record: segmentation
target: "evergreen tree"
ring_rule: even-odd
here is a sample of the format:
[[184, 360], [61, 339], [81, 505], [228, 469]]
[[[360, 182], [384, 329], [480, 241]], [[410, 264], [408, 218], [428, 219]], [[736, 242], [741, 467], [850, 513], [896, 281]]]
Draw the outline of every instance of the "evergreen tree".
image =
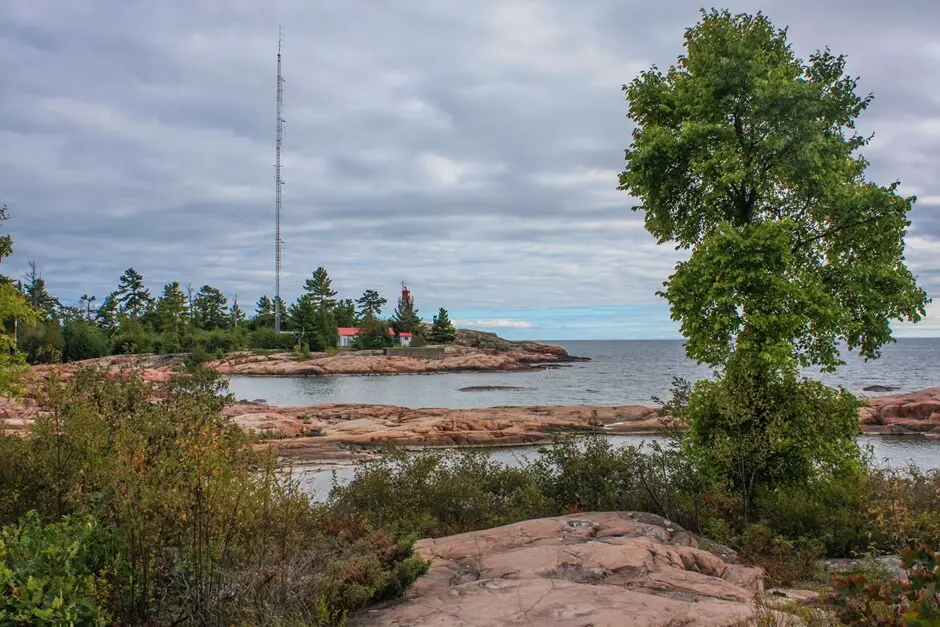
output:
[[265, 295], [262, 295], [257, 302], [255, 316], [252, 322], [256, 328], [269, 327], [273, 327], [274, 317], [274, 302]]
[[352, 299], [343, 299], [338, 302], [334, 309], [334, 314], [336, 321], [338, 327], [356, 327], [357, 315], [355, 303]]
[[449, 317], [447, 310], [441, 306], [437, 315], [433, 316], [433, 323], [429, 339], [436, 344], [450, 344], [454, 342], [456, 338], [456, 330]]
[[412, 297], [404, 298], [398, 298], [398, 303], [393, 315], [391, 322], [392, 326], [396, 333], [410, 332], [416, 335], [423, 335], [423, 325], [417, 310], [414, 306], [414, 300]]
[[157, 332], [172, 332], [182, 335], [188, 322], [188, 306], [186, 296], [183, 292], [178, 282], [174, 281], [165, 285], [163, 292], [156, 302], [154, 309], [154, 327]]
[[29, 262], [30, 269], [26, 276], [26, 281], [24, 285], [24, 291], [27, 301], [32, 308], [40, 314], [43, 319], [50, 320], [57, 317], [58, 310], [61, 306], [58, 300], [48, 294], [44, 280], [37, 270], [35, 262]]
[[209, 285], [203, 285], [193, 300], [196, 324], [200, 328], [206, 330], [218, 329], [227, 327], [227, 299], [220, 290]]
[[82, 311], [84, 319], [91, 322], [93, 314], [96, 310], [93, 309], [93, 305], [97, 299], [94, 295], [90, 296], [83, 293], [79, 300], [79, 306]]
[[354, 343], [354, 348], [359, 349], [379, 349], [393, 345], [393, 338], [389, 331], [388, 322], [374, 317], [368, 317], [363, 319], [359, 326], [360, 332], [356, 337]]
[[298, 298], [289, 310], [287, 320], [290, 329], [302, 334], [306, 339], [312, 334], [316, 334], [317, 322], [317, 308], [312, 296], [305, 294]]
[[381, 313], [382, 308], [386, 305], [388, 301], [373, 290], [366, 290], [360, 298], [355, 302], [359, 305], [360, 311], [360, 321], [371, 321], [378, 320]]
[[238, 304], [238, 300], [236, 295], [229, 313], [230, 323], [232, 328], [236, 328], [245, 322], [246, 316]]
[[[321, 307], [317, 309], [316, 320], [316, 338], [317, 350], [326, 350], [338, 346], [339, 337], [336, 320], [334, 313], [329, 307]], [[315, 343], [311, 341], [311, 349]]]
[[319, 307], [323, 307], [332, 308], [336, 302], [334, 298], [337, 292], [332, 289], [331, 281], [325, 269], [321, 266], [314, 271], [312, 278], [306, 280], [304, 287], [308, 295], [312, 297], [315, 304]]
[[139, 319], [149, 310], [153, 303], [152, 297], [149, 291], [145, 288], [143, 276], [132, 267], [127, 269], [120, 278], [116, 295], [120, 312], [132, 318]]
[[110, 332], [117, 328], [119, 320], [119, 308], [118, 297], [116, 293], [111, 293], [106, 296], [96, 314], [96, 323], [103, 329]]

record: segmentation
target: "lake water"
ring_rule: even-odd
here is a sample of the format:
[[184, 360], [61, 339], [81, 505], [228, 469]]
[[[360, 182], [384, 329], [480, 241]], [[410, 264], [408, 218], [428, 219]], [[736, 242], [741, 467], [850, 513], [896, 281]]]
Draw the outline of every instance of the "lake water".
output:
[[[325, 403], [391, 404], [412, 407], [446, 407], [457, 408], [508, 405], [549, 405], [590, 404], [597, 405], [652, 404], [651, 396], [668, 397], [673, 375], [692, 380], [710, 376], [709, 368], [695, 364], [685, 356], [682, 342], [667, 340], [635, 341], [577, 341], [549, 342], [563, 346], [573, 355], [592, 358], [590, 362], [573, 363], [562, 368], [531, 372], [457, 373], [425, 375], [349, 376], [291, 378], [231, 377], [230, 388], [238, 399], [264, 399], [272, 405], [292, 406]], [[854, 393], [874, 384], [895, 386], [905, 391], [940, 385], [940, 338], [904, 339], [885, 347], [881, 360], [866, 362], [851, 354], [845, 357], [847, 364], [833, 374], [806, 373], [831, 385], [842, 385]], [[471, 386], [501, 386], [516, 386], [523, 389], [482, 392], [460, 392], [460, 388]]]
[[[862, 447], [871, 446], [875, 463], [880, 467], [901, 468], [913, 463], [923, 470], [940, 468], [940, 441], [909, 437], [878, 437], [866, 436], [861, 439]], [[317, 501], [325, 501], [334, 484], [345, 485], [354, 477], [355, 467], [350, 466], [332, 470], [297, 470], [302, 487]], [[498, 462], [512, 466], [520, 466], [538, 457], [538, 447], [526, 446], [507, 449], [491, 449], [487, 451], [491, 458]], [[615, 446], [640, 446], [644, 443], [662, 439], [648, 436], [608, 436]]]

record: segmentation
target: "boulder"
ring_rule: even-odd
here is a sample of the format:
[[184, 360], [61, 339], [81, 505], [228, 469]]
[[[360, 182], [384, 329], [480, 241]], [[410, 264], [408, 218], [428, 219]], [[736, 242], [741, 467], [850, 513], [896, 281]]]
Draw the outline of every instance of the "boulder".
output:
[[430, 570], [402, 599], [369, 609], [351, 617], [351, 626], [468, 626], [483, 627], [519, 624], [558, 626], [748, 625], [755, 622], [754, 598], [763, 591], [763, 571], [727, 561], [698, 547], [696, 538], [668, 520], [648, 514], [620, 513], [589, 513], [526, 521], [502, 527], [418, 542], [414, 550], [430, 562]]

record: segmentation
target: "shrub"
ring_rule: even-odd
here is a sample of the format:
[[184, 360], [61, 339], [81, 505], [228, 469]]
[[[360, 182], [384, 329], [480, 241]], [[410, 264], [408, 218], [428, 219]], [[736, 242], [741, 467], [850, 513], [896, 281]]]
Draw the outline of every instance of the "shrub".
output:
[[504, 466], [488, 458], [485, 453], [471, 452], [445, 454], [431, 453], [411, 455], [394, 451], [380, 459], [368, 462], [358, 468], [354, 480], [344, 487], [334, 487], [329, 500], [336, 511], [345, 516], [359, 515], [375, 527], [387, 525], [403, 533], [412, 533], [422, 536], [438, 536], [491, 527], [555, 513], [551, 503], [544, 498], [532, 476], [524, 470]]
[[98, 326], [83, 320], [69, 320], [63, 326], [62, 332], [63, 344], [63, 359], [67, 361], [76, 361], [106, 356], [109, 352], [108, 339]]
[[940, 625], [940, 554], [922, 545], [914, 549], [907, 549], [902, 552], [902, 565], [907, 575], [907, 581], [897, 580], [869, 583], [865, 574], [860, 574], [837, 577], [833, 579], [834, 590], [826, 599], [827, 604], [835, 609], [837, 617], [846, 624], [856, 625], [928, 627]]
[[113, 574], [114, 558], [112, 531], [103, 527], [93, 518], [78, 515], [65, 518], [59, 523], [44, 525], [37, 513], [31, 512], [17, 524], [0, 530], [0, 625], [110, 625], [113, 619], [106, 608], [109, 592], [108, 577]]
[[124, 624], [243, 624], [283, 621], [288, 624], [313, 624], [325, 614], [334, 618], [374, 600], [399, 592], [421, 572], [421, 564], [410, 554], [410, 539], [377, 527], [355, 526], [356, 516], [346, 516], [340, 524], [326, 508], [313, 506], [289, 475], [278, 470], [272, 454], [253, 450], [250, 438], [220, 413], [226, 401], [224, 378], [196, 367], [160, 384], [149, 384], [134, 376], [121, 383], [94, 369], [82, 369], [66, 382], [49, 380], [39, 400], [49, 413], [36, 419], [30, 439], [0, 438], [0, 494], [13, 495], [0, 509], [9, 522], [29, 509], [48, 522], [81, 511], [94, 512], [97, 519], [112, 524], [115, 558], [108, 605]]
[[250, 334], [248, 338], [248, 345], [252, 348], [271, 350], [278, 350], [287, 351], [292, 350], [296, 343], [296, 339], [293, 333], [279, 333], [271, 328], [260, 328]]

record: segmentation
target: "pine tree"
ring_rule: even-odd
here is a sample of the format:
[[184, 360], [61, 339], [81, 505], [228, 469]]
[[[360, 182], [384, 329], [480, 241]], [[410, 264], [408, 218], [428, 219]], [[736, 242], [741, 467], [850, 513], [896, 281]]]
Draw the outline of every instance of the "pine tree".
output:
[[348, 298], [339, 301], [334, 309], [334, 315], [338, 327], [356, 327], [357, 314], [354, 300]]
[[42, 318], [46, 320], [50, 320], [58, 317], [58, 310], [61, 306], [58, 300], [49, 295], [44, 280], [37, 270], [35, 262], [29, 262], [30, 269], [25, 278], [24, 291], [27, 301], [32, 308], [39, 313]]
[[447, 310], [441, 306], [438, 313], [433, 319], [433, 323], [429, 339], [436, 344], [449, 344], [454, 342], [456, 338], [456, 330], [453, 324], [450, 320]]
[[106, 296], [98, 310], [96, 316], [96, 322], [101, 328], [111, 332], [117, 328], [119, 320], [119, 309], [118, 296], [115, 292]]
[[220, 290], [209, 285], [203, 285], [193, 300], [197, 327], [207, 330], [218, 329], [227, 327], [227, 299]]
[[116, 296], [120, 312], [132, 318], [140, 318], [149, 310], [153, 303], [150, 292], [144, 286], [144, 277], [132, 267], [126, 270], [119, 280]]
[[315, 304], [319, 307], [323, 307], [332, 308], [336, 302], [334, 298], [338, 293], [332, 289], [331, 281], [325, 269], [321, 266], [314, 271], [312, 278], [305, 281], [304, 288], [308, 295], [312, 297]]
[[305, 294], [298, 298], [288, 311], [288, 320], [290, 329], [302, 333], [305, 338], [316, 333], [317, 323], [317, 312], [318, 310], [312, 296]]
[[246, 318], [238, 303], [237, 295], [235, 295], [229, 314], [229, 318], [231, 323], [232, 328], [236, 328], [245, 322]]
[[282, 298], [277, 295], [272, 301], [272, 306], [275, 312], [280, 312], [280, 316], [282, 323], [286, 324], [288, 317], [288, 309], [286, 304]]
[[273, 326], [274, 314], [274, 305], [272, 300], [265, 295], [262, 295], [257, 302], [255, 316], [252, 321], [256, 328], [267, 327]]
[[422, 335], [423, 331], [423, 327], [422, 322], [417, 310], [414, 306], [414, 299], [410, 297], [406, 298], [403, 297], [398, 299], [398, 304], [391, 321], [392, 326], [396, 333], [410, 332], [416, 335]]
[[[339, 339], [336, 320], [334, 313], [329, 307], [319, 307], [316, 316], [316, 342], [317, 346], [316, 350], [326, 350], [337, 346]], [[315, 343], [310, 342], [312, 350]]]
[[164, 290], [154, 306], [154, 327], [157, 332], [173, 332], [181, 335], [185, 330], [188, 319], [188, 308], [186, 296], [183, 292], [179, 283], [174, 281], [165, 285]]
[[382, 297], [375, 291], [370, 289], [365, 291], [361, 297], [356, 302], [360, 307], [360, 321], [377, 320], [381, 314], [382, 307], [386, 305], [388, 301]]

